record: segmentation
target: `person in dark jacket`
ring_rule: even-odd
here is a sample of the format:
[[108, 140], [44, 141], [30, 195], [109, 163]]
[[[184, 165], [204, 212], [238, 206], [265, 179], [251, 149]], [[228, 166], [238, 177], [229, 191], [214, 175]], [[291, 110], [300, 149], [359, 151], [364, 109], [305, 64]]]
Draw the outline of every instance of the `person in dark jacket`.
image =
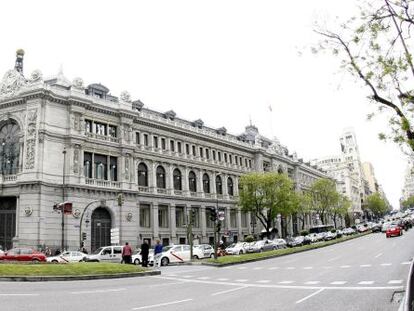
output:
[[149, 246], [146, 240], [144, 240], [141, 246], [141, 253], [142, 263], [142, 267], [147, 267], [148, 265], [148, 264]]

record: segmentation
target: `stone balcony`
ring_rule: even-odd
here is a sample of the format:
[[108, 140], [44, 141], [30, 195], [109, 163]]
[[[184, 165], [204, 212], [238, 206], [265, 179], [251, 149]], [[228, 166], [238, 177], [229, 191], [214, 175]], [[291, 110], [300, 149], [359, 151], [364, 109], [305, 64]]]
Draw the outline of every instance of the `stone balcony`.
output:
[[121, 187], [121, 183], [116, 181], [112, 181], [97, 179], [90, 178], [86, 178], [85, 181], [86, 184], [89, 185], [100, 187], [109, 188], [115, 188], [120, 189]]

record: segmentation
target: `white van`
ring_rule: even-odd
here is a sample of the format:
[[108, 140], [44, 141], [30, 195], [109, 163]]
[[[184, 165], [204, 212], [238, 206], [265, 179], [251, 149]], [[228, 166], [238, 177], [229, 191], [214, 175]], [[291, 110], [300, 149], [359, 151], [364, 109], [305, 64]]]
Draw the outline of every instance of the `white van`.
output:
[[91, 254], [87, 256], [85, 261], [92, 262], [108, 262], [121, 263], [122, 261], [122, 252], [123, 246], [104, 246], [106, 247], [101, 247], [96, 250]]

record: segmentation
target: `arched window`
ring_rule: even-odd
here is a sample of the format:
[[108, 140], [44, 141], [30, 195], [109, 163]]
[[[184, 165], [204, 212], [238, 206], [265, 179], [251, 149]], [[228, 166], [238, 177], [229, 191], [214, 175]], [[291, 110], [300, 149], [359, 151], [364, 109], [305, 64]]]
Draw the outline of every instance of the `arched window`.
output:
[[146, 165], [144, 163], [140, 163], [138, 166], [138, 185], [142, 187], [148, 187], [148, 169]]
[[221, 177], [220, 176], [216, 176], [216, 193], [221, 195], [223, 194], [222, 181]]
[[176, 168], [173, 172], [173, 176], [174, 190], [182, 190], [182, 176], [180, 170]]
[[208, 174], [205, 173], [203, 176], [203, 189], [204, 193], [210, 193], [210, 182]]
[[164, 189], [166, 188], [165, 177], [165, 170], [162, 166], [158, 166], [156, 170], [156, 176], [157, 188], [161, 188]]
[[228, 194], [229, 195], [233, 196], [234, 195], [233, 182], [232, 178], [230, 176], [227, 180], [227, 184]]
[[192, 171], [190, 171], [189, 174], [189, 188], [190, 192], [196, 192], [197, 190], [196, 180], [196, 176], [194, 172]]
[[18, 125], [12, 120], [8, 120], [0, 129], [0, 167], [1, 173], [5, 175], [10, 174], [16, 174], [19, 166], [19, 154], [20, 150], [19, 145], [19, 137], [20, 129]]

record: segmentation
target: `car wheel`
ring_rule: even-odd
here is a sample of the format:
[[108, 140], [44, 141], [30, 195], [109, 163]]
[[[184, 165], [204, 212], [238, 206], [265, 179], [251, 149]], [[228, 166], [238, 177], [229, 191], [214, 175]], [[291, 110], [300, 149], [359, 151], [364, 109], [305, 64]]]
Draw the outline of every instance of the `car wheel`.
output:
[[167, 257], [163, 257], [161, 260], [161, 266], [167, 266], [169, 263], [169, 259]]
[[197, 255], [193, 255], [193, 259], [198, 260], [199, 258]]
[[136, 265], [140, 265], [140, 261], [137, 257], [134, 261], [135, 266]]
[[[38, 263], [41, 261], [39, 259], [35, 258], [33, 258], [32, 261], [32, 263]], [[57, 262], [57, 261], [56, 260], [56, 262]]]
[[211, 253], [210, 258], [214, 258], [214, 253]]
[[79, 261], [79, 262], [83, 262], [85, 260], [82, 259], [80, 260]]
[[263, 251], [263, 249], [261, 249], [260, 248], [259, 253], [262, 253]]
[[[52, 260], [51, 262], [56, 264], [57, 263], [59, 262], [56, 260]], [[33, 259], [32, 261], [34, 261]]]

